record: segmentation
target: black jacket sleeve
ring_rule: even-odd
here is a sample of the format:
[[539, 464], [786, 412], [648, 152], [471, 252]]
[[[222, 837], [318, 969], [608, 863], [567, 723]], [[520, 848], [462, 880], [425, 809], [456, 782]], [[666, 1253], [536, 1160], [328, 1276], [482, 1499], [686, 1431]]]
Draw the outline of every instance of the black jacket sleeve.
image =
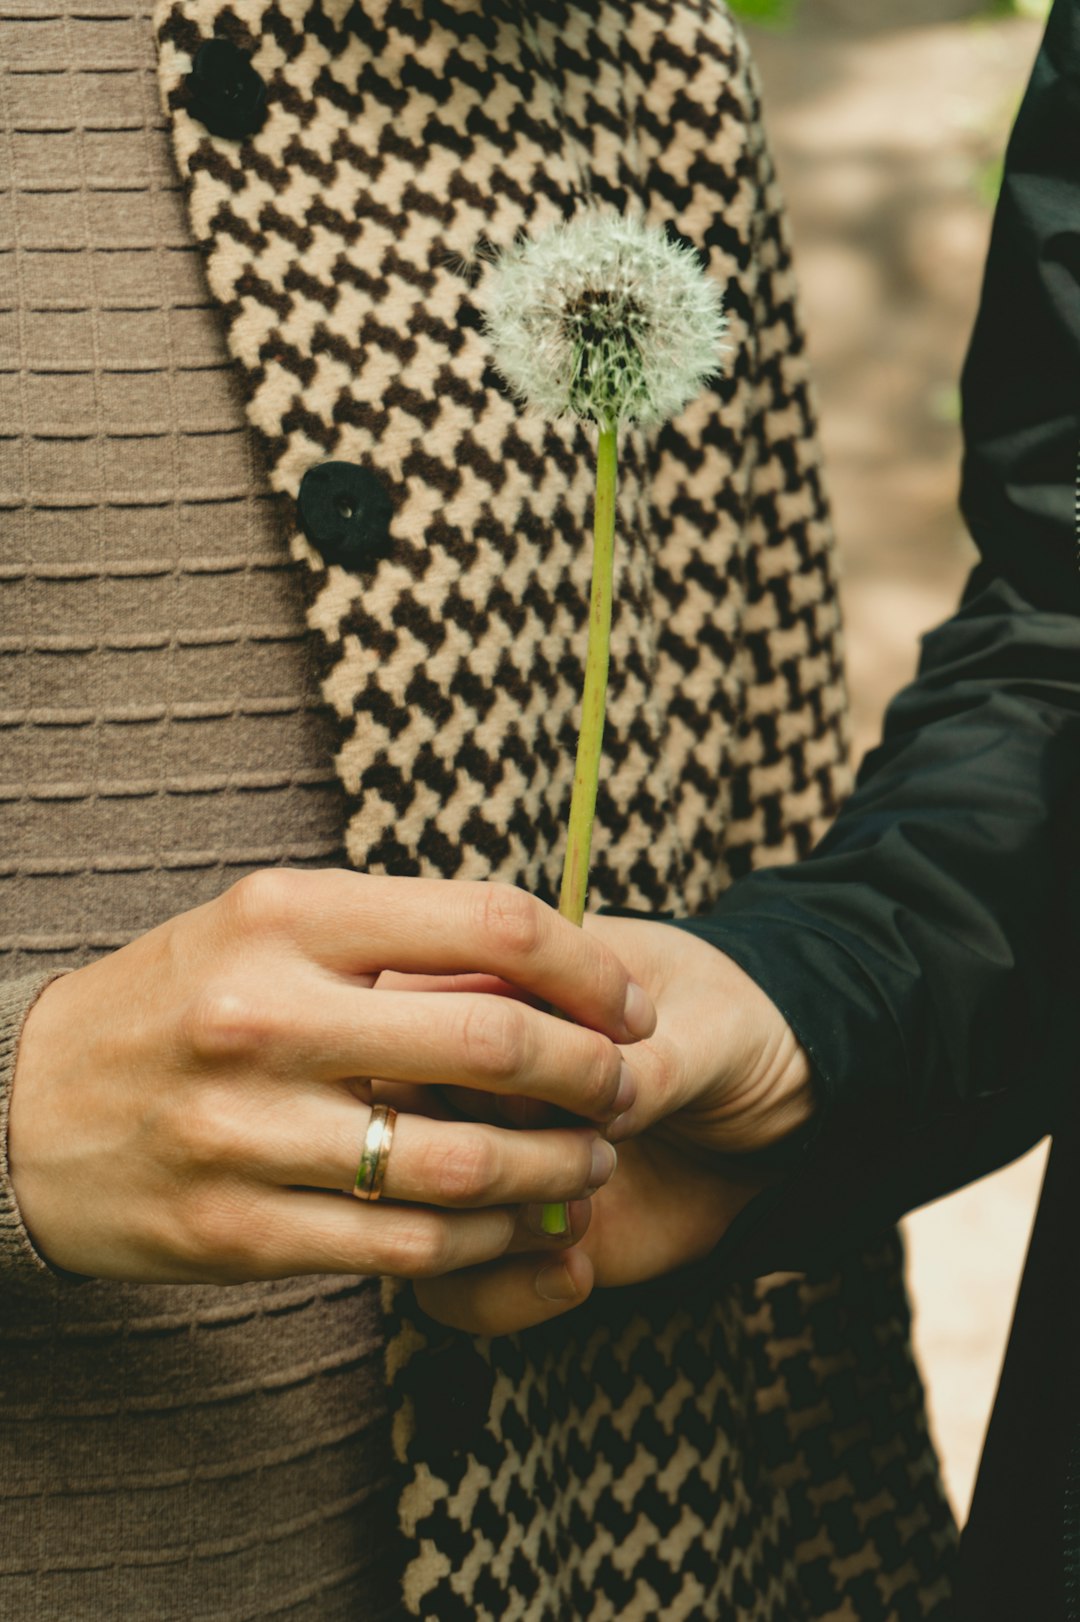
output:
[[1080, 440], [1080, 6], [1057, 0], [1008, 151], [977, 323], [964, 372], [965, 464], [961, 505], [982, 558], [956, 615], [925, 638], [917, 677], [888, 708], [882, 743], [863, 763], [854, 792], [822, 843], [800, 864], [760, 871], [736, 883], [707, 915], [676, 923], [724, 950], [758, 982], [789, 1020], [811, 1057], [819, 1102], [816, 1119], [784, 1181], [748, 1206], [715, 1258], [735, 1276], [810, 1266], [921, 1204], [1014, 1158], [1050, 1131], [1080, 1048], [1074, 928], [1080, 798], [1080, 579], [1077, 564], [1077, 463]]

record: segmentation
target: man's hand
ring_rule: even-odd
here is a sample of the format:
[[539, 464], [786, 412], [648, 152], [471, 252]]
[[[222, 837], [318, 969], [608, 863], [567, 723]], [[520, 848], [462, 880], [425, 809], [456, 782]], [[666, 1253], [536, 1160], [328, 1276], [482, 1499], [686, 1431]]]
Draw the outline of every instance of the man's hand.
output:
[[[543, 1254], [544, 1240], [533, 1239], [535, 1250], [414, 1284], [421, 1308], [438, 1321], [476, 1335], [501, 1335], [534, 1326], [582, 1304], [595, 1287], [616, 1287], [642, 1283], [707, 1257], [740, 1210], [767, 1182], [759, 1179], [736, 1180], [706, 1167], [648, 1134], [621, 1146], [615, 1176], [590, 1200], [591, 1216], [584, 1237], [560, 1253]], [[570, 1208], [576, 1226], [578, 1207]]]
[[625, 1051], [638, 1084], [637, 1100], [607, 1135], [615, 1143], [657, 1126], [662, 1139], [701, 1157], [765, 1148], [808, 1121], [813, 1109], [809, 1060], [788, 1024], [760, 987], [726, 955], [707, 942], [664, 923], [586, 915], [583, 926], [589, 935], [611, 949], [649, 994], [659, 1015], [653, 1035]]
[[[593, 1199], [591, 1223], [583, 1239], [559, 1256], [519, 1255], [416, 1286], [422, 1308], [439, 1320], [474, 1333], [498, 1334], [528, 1327], [580, 1305], [594, 1287], [613, 1287], [646, 1281], [708, 1256], [745, 1203], [768, 1184], [766, 1178], [735, 1178], [710, 1166], [711, 1157], [770, 1145], [807, 1120], [813, 1108], [808, 1061], [789, 1026], [760, 988], [729, 958], [702, 940], [662, 923], [587, 915], [582, 927], [617, 954], [631, 976], [647, 989], [659, 1014], [653, 1035], [625, 1049], [638, 1086], [636, 1101], [606, 1133], [620, 1147], [617, 1174]], [[486, 985], [514, 997], [515, 987]]]
[[[525, 892], [504, 884], [369, 876], [343, 870], [304, 871], [278, 868], [246, 876], [213, 901], [177, 916], [117, 951], [51, 982], [31, 1009], [18, 1047], [9, 1120], [10, 1171], [21, 1212], [41, 1255], [72, 1273], [134, 1281], [223, 1283], [317, 1272], [429, 1275], [491, 1260], [535, 1240], [517, 1208], [544, 1199], [578, 1201], [609, 1177], [614, 1157], [597, 1130], [630, 1106], [635, 1088], [620, 1047], [653, 1028], [654, 1015], [613, 952]], [[569, 1123], [554, 1131], [514, 1131], [507, 1125], [441, 1120], [439, 1108], [400, 1115], [379, 1204], [349, 1198], [374, 1095], [373, 1077], [408, 1086], [423, 1100], [448, 1083], [492, 1096], [517, 1095], [558, 1108]], [[384, 992], [375, 983], [389, 966], [400, 972], [478, 970], [525, 993], [518, 1003], [476, 991], [452, 997]], [[573, 1205], [574, 1234], [584, 1231], [589, 1207]], [[545, 1002], [567, 1011], [567, 1020], [541, 1010]]]

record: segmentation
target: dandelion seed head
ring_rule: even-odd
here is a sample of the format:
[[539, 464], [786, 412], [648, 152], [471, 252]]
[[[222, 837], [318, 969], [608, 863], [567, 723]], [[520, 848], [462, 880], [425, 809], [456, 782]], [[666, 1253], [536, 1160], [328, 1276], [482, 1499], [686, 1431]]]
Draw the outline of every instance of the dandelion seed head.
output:
[[519, 400], [553, 419], [571, 415], [611, 428], [625, 421], [653, 427], [679, 413], [723, 367], [726, 326], [722, 291], [703, 269], [692, 247], [669, 238], [663, 229], [589, 207], [534, 239], [519, 241], [496, 257], [487, 287], [484, 326], [497, 367]]

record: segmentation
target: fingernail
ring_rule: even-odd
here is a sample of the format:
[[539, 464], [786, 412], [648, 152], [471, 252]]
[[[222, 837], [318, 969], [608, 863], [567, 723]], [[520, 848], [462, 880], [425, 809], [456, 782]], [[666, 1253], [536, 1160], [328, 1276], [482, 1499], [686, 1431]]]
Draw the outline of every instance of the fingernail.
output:
[[631, 980], [628, 984], [623, 1016], [626, 1027], [632, 1036], [639, 1039], [646, 1037], [653, 1031], [656, 1022], [654, 1006], [649, 996], [639, 984]]
[[629, 1109], [635, 1100], [636, 1096], [636, 1084], [632, 1071], [624, 1060], [621, 1064], [619, 1084], [616, 1095], [611, 1107], [613, 1117], [617, 1117]]
[[578, 1292], [566, 1267], [561, 1262], [543, 1267], [535, 1276], [535, 1287], [538, 1295], [543, 1299], [553, 1301], [565, 1301], [574, 1299]]
[[594, 1191], [608, 1182], [616, 1169], [617, 1161], [617, 1153], [611, 1144], [599, 1137], [593, 1142], [591, 1154], [590, 1193]]

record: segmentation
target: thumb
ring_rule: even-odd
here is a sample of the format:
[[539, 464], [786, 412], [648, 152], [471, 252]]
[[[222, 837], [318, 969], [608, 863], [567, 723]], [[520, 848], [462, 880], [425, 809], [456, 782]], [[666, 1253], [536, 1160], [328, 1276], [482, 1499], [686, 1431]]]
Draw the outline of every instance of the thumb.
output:
[[522, 1254], [440, 1277], [415, 1281], [415, 1293], [421, 1309], [439, 1322], [474, 1335], [499, 1336], [538, 1325], [581, 1305], [593, 1290], [594, 1276], [592, 1263], [581, 1247], [557, 1252]]

